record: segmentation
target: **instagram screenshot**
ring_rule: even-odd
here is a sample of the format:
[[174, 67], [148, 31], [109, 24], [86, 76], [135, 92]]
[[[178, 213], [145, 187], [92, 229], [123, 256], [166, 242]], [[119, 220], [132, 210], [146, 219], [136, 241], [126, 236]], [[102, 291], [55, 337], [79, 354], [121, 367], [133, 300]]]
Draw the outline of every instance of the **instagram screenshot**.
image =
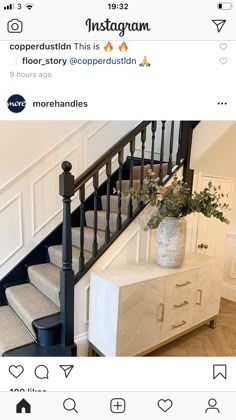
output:
[[234, 413], [236, 358], [236, 194], [235, 186], [236, 92], [235, 78], [236, 6], [235, 2], [171, 0], [115, 2], [69, 0], [65, 2], [39, 0], [1, 1], [0, 6], [0, 271], [0, 388], [1, 414], [11, 419], [24, 417], [38, 419], [50, 416], [112, 419], [116, 413], [125, 419], [162, 418], [199, 420], [210, 416], [230, 420]]

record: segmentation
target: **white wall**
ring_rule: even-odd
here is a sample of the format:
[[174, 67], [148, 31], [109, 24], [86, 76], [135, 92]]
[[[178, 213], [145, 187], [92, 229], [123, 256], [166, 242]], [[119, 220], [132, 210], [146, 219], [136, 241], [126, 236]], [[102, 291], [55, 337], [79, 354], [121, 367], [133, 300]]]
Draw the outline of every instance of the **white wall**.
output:
[[194, 170], [195, 166], [199, 159], [201, 159], [216, 142], [220, 141], [221, 137], [235, 124], [235, 121], [201, 121], [195, 129], [194, 128], [193, 135], [190, 166]]
[[[76, 177], [82, 172], [113, 144], [138, 123], [134, 121], [93, 121], [89, 122], [81, 121], [53, 122], [31, 122], [24, 121], [20, 122], [0, 122], [0, 205], [0, 279], [8, 272], [29, 252], [61, 222], [61, 199], [58, 192], [58, 177], [61, 172], [60, 164], [65, 159], [72, 162], [73, 168], [72, 172]], [[77, 195], [73, 199], [72, 208], [78, 205], [79, 201]]]
[[14, 180], [18, 176], [19, 176], [35, 163], [48, 154], [52, 149], [56, 147], [73, 133], [80, 129], [87, 121], [4, 121], [0, 121], [0, 148], [1, 152], [0, 157], [0, 190], [9, 184], [10, 180]]

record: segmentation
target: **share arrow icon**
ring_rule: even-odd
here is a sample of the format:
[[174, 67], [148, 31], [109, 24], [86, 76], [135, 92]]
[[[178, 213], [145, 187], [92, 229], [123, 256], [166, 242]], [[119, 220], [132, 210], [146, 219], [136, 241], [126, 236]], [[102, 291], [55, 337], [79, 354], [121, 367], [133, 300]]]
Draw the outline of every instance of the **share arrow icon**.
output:
[[66, 379], [70, 374], [71, 372], [74, 367], [74, 365], [60, 365], [61, 368], [64, 372]]
[[226, 22], [226, 20], [212, 20], [212, 22], [216, 25], [218, 33], [221, 31]]

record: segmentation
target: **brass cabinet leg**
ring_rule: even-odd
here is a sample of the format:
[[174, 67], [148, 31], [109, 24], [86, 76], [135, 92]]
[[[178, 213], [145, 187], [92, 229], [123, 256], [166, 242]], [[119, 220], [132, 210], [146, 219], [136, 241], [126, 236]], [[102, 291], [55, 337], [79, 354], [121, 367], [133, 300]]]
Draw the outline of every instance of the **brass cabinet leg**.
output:
[[216, 328], [216, 318], [212, 320], [209, 322], [209, 328], [214, 329]]

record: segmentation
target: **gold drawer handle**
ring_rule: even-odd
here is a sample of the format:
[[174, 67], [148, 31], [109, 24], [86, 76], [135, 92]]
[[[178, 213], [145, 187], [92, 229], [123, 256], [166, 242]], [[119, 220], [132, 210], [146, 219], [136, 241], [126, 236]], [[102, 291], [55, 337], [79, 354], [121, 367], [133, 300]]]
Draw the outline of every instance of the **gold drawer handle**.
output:
[[178, 284], [177, 282], [176, 287], [181, 287], [191, 284], [191, 282], [190, 281], [186, 281], [186, 282], [182, 284]]
[[175, 304], [174, 306], [175, 308], [179, 308], [184, 306], [190, 303], [188, 301], [184, 301], [184, 302], [178, 305]]
[[202, 300], [203, 290], [199, 289], [197, 290], [199, 294], [199, 302], [196, 303], [197, 305], [201, 305], [202, 304]]
[[176, 325], [172, 325], [173, 328], [178, 328], [186, 324], [187, 322], [186, 321], [182, 321], [181, 323]]
[[[165, 305], [162, 303], [161, 302], [158, 308], [158, 313], [160, 313], [160, 316], [158, 316], [158, 321], [159, 321], [163, 322], [164, 318], [164, 311]], [[160, 311], [161, 309], [161, 313]]]

